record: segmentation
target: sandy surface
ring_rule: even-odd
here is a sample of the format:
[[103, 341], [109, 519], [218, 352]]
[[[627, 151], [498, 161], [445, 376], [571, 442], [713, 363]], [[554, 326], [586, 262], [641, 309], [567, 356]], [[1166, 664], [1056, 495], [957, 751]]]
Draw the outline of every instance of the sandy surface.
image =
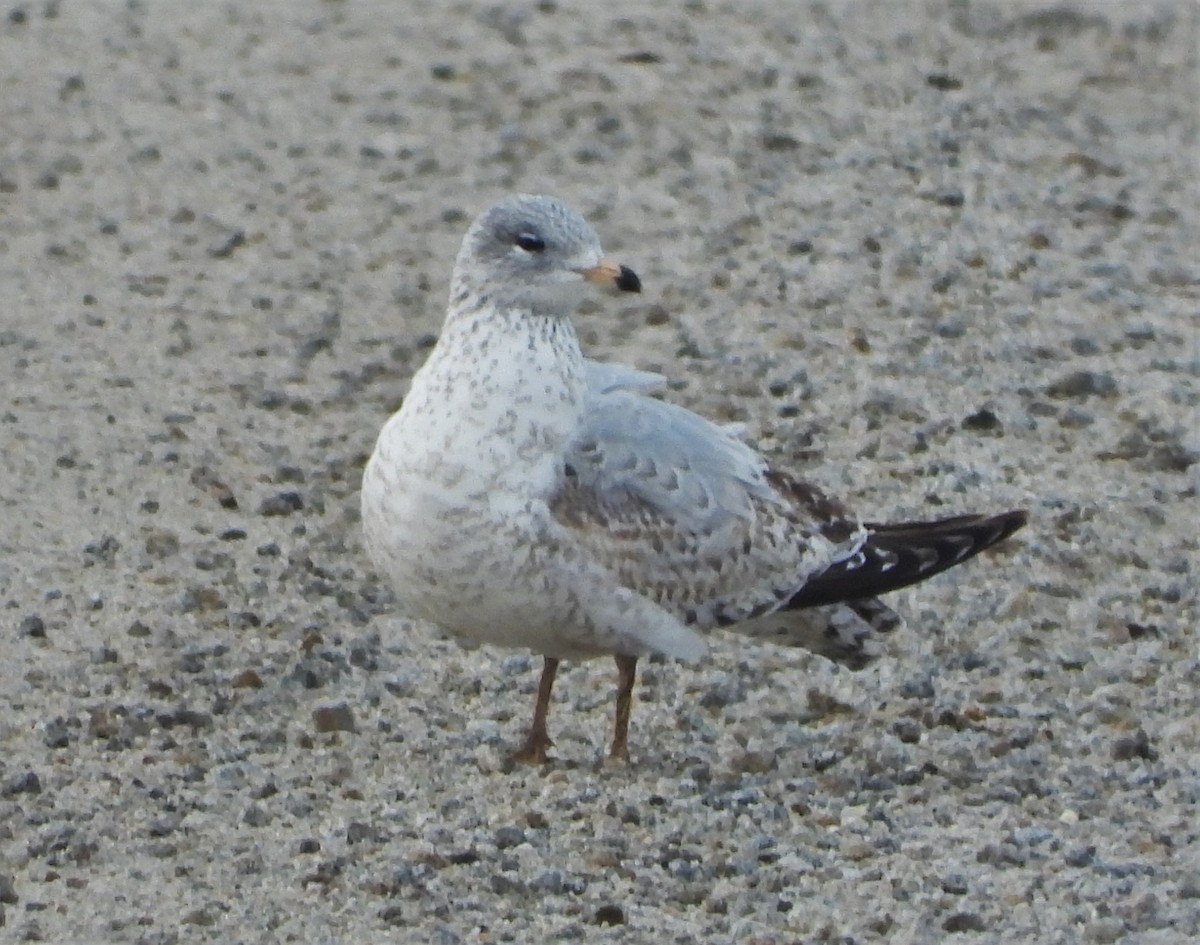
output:
[[[368, 2], [94, 3], [29, 0], [0, 17], [0, 737], [0, 940], [63, 942], [939, 942], [1181, 942], [1200, 935], [1200, 715], [1197, 578], [1200, 249], [1197, 183], [1197, 8], [1189, 3], [1036, 5], [1012, 3], [800, 4], [693, 2], [653, 15], [640, 3], [421, 4]], [[557, 760], [544, 770], [503, 772], [531, 706], [537, 663], [525, 653], [465, 652], [394, 614], [360, 547], [356, 492], [363, 460], [440, 324], [452, 255], [471, 215], [510, 190], [557, 192], [592, 217], [612, 253], [644, 277], [642, 298], [599, 301], [578, 320], [590, 353], [670, 373], [676, 401], [747, 425], [779, 461], [803, 467], [874, 519], [1027, 506], [1032, 525], [1000, 551], [891, 600], [909, 620], [878, 664], [853, 674], [806, 654], [721, 637], [699, 668], [652, 662], [639, 687], [628, 769], [598, 768], [611, 719], [612, 667], [606, 660], [566, 671], [552, 716]]]

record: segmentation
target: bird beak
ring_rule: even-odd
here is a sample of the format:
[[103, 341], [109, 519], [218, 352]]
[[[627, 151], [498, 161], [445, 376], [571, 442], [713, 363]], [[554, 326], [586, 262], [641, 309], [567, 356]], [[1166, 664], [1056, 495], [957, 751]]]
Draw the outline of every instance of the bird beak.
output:
[[641, 292], [641, 281], [634, 271], [626, 266], [617, 264], [607, 259], [603, 259], [595, 267], [580, 271], [583, 278], [589, 282], [627, 292]]

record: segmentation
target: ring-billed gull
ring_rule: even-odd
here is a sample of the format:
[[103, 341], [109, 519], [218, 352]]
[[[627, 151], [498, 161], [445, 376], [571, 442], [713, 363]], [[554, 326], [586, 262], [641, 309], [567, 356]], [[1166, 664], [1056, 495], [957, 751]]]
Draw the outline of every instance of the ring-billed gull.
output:
[[533, 720], [516, 760], [542, 762], [551, 743], [545, 722], [559, 660], [613, 655], [619, 671], [612, 758], [625, 758], [636, 660], [653, 652], [692, 661], [705, 652], [703, 632], [722, 625], [753, 628], [805, 608], [822, 608], [822, 617], [792, 641], [853, 663], [870, 656], [872, 630], [888, 630], [899, 621], [875, 596], [935, 575], [1009, 536], [1026, 522], [1024, 511], [885, 526], [860, 523], [836, 500], [769, 463], [730, 429], [651, 396], [664, 386], [661, 376], [584, 359], [570, 318], [589, 283], [635, 293], [642, 287], [633, 270], [604, 259], [597, 234], [578, 213], [551, 197], [517, 195], [488, 208], [469, 228], [456, 261], [444, 329], [399, 409], [384, 426], [363, 477], [362, 514], [367, 550], [407, 615], [427, 619], [463, 642], [528, 648], [545, 656]]

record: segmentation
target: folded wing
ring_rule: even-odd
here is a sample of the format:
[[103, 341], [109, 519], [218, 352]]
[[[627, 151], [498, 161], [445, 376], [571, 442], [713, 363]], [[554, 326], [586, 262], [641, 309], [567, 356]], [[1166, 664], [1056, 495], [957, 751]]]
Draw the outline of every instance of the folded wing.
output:
[[662, 606], [683, 621], [701, 628], [736, 623], [783, 607], [811, 578], [858, 551], [866, 535], [843, 508], [814, 489], [772, 472], [764, 459], [729, 431], [683, 408], [642, 395], [658, 376], [591, 363], [587, 371], [592, 382], [585, 419], [566, 456], [560, 485], [551, 502], [551, 511], [582, 551], [612, 572], [624, 586]]

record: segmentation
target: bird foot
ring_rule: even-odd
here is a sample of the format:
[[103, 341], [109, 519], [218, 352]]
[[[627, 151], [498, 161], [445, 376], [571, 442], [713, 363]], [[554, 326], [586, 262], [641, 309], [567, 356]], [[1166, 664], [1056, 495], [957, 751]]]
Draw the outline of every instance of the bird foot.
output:
[[531, 729], [523, 745], [512, 754], [511, 761], [517, 764], [545, 764], [548, 760], [547, 750], [552, 746], [553, 742], [544, 730]]

